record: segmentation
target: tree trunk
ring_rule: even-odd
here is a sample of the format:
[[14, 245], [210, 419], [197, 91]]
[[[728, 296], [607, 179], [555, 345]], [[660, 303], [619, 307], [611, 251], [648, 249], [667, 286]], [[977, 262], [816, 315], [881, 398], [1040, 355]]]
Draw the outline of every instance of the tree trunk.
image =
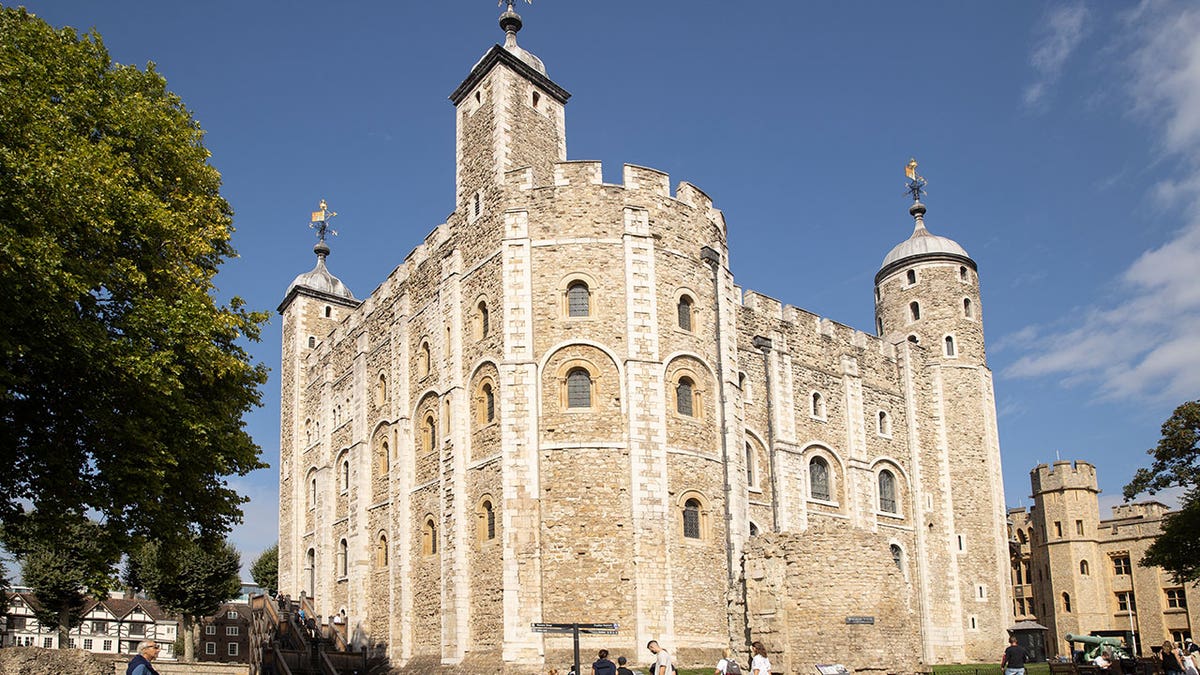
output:
[[183, 623], [182, 630], [185, 637], [184, 644], [184, 662], [195, 662], [195, 649], [198, 638], [198, 634], [197, 627], [192, 617], [185, 614], [182, 618]]
[[58, 643], [59, 649], [65, 649], [69, 648], [70, 642], [69, 634], [70, 616], [69, 610], [60, 610], [58, 624]]

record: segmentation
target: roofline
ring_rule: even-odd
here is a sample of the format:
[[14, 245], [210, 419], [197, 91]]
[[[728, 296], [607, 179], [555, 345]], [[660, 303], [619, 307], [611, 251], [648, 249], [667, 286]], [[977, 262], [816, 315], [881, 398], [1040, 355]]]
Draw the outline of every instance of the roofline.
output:
[[283, 314], [288, 307], [297, 295], [303, 294], [314, 298], [342, 305], [350, 309], [357, 309], [363, 302], [356, 299], [348, 299], [344, 297], [320, 291], [302, 286], [293, 286], [277, 308], [278, 314]]
[[493, 66], [502, 63], [544, 89], [561, 104], [566, 104], [571, 94], [548, 78], [498, 44], [493, 46], [473, 68], [464, 81], [450, 94], [449, 99], [456, 106], [481, 82]]
[[954, 262], [968, 265], [973, 271], [978, 272], [977, 264], [970, 257], [953, 253], [943, 252], [931, 252], [912, 255], [893, 261], [882, 268], [875, 276], [874, 284], [878, 285], [883, 279], [902, 268], [914, 262], [923, 261], [941, 261]]

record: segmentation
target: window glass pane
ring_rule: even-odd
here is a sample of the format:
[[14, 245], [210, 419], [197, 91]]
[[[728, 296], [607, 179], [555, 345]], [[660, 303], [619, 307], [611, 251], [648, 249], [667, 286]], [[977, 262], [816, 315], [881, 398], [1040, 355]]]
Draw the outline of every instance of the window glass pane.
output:
[[568, 304], [568, 315], [572, 317], [585, 317], [589, 315], [589, 290], [586, 284], [581, 282], [576, 282], [569, 287], [567, 292]]
[[692, 301], [687, 296], [680, 298], [677, 309], [677, 317], [679, 328], [690, 331], [692, 328]]
[[828, 466], [825, 461], [819, 458], [816, 458], [811, 461], [809, 466], [810, 474], [810, 494], [813, 499], [829, 501], [830, 497]]
[[591, 384], [589, 372], [581, 368], [570, 371], [567, 377], [567, 396], [569, 408], [584, 408], [591, 407]]
[[690, 380], [684, 378], [679, 381], [676, 390], [676, 402], [677, 412], [683, 415], [690, 416], [694, 416], [693, 405], [693, 388]]
[[699, 503], [696, 499], [691, 499], [686, 502], [683, 513], [683, 522], [684, 536], [688, 538], [700, 538], [700, 520]]
[[880, 473], [879, 478], [879, 492], [880, 510], [889, 513], [897, 513], [895, 489], [895, 478], [890, 472], [885, 470]]

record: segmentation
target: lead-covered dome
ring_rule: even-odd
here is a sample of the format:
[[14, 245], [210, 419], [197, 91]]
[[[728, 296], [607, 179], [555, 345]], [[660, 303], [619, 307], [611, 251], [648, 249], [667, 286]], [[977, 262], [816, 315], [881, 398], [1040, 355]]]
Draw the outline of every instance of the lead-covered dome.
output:
[[330, 250], [323, 242], [314, 247], [317, 258], [316, 266], [311, 270], [297, 276], [289, 286], [285, 295], [290, 294], [292, 290], [299, 287], [325, 294], [346, 299], [353, 301], [357, 300], [343, 282], [329, 272], [325, 262]]
[[916, 222], [913, 234], [906, 240], [895, 246], [885, 257], [881, 265], [881, 270], [885, 270], [899, 262], [913, 257], [942, 256], [960, 258], [970, 261], [970, 257], [963, 247], [953, 240], [946, 237], [934, 235], [926, 229], [923, 216], [926, 210], [923, 204], [916, 202], [909, 209]]

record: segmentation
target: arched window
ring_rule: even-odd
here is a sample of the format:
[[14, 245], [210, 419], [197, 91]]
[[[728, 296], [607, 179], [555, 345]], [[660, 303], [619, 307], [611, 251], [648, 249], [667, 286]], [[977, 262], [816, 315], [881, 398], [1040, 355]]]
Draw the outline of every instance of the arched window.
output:
[[964, 317], [969, 318], [973, 318], [973, 309], [972, 304], [970, 298], [963, 298], [963, 311]]
[[592, 383], [590, 373], [584, 368], [574, 368], [567, 373], [567, 408], [590, 408], [592, 404], [591, 397]]
[[690, 538], [697, 539], [701, 538], [701, 505], [698, 499], [692, 498], [686, 501], [683, 510], [683, 533], [685, 538]]
[[891, 436], [891, 426], [890, 417], [887, 412], [882, 410], [878, 412], [877, 419], [877, 433], [884, 436]]
[[311, 418], [305, 420], [304, 425], [305, 434], [306, 438], [306, 445], [311, 445], [313, 441], [313, 433], [312, 422]]
[[305, 558], [305, 567], [304, 571], [307, 577], [305, 586], [309, 596], [310, 597], [315, 594], [315, 572], [316, 568], [315, 561], [315, 549], [311, 548], [307, 550]]
[[422, 553], [426, 555], [432, 555], [438, 553], [438, 545], [437, 526], [432, 516], [426, 518], [422, 534]]
[[686, 377], [681, 377], [678, 382], [676, 388], [676, 409], [679, 414], [687, 416], [694, 416], [693, 397], [694, 396], [693, 383], [691, 379]]
[[387, 385], [387, 379], [385, 374], [381, 372], [378, 376], [376, 383], [376, 405], [382, 407], [387, 401], [388, 392]]
[[480, 338], [488, 336], [490, 329], [490, 315], [485, 301], [480, 301], [477, 306], [478, 316], [478, 332]]
[[916, 271], [912, 269], [908, 269], [906, 273], [906, 278], [907, 284], [912, 285], [916, 283], [917, 279]]
[[495, 398], [492, 385], [489, 383], [484, 383], [481, 389], [483, 395], [484, 419], [486, 423], [492, 423], [495, 419]]
[[429, 343], [426, 341], [420, 344], [418, 356], [418, 377], [424, 377], [430, 373], [431, 363], [431, 349]]
[[326, 318], [330, 318], [332, 314], [332, 310], [331, 306], [327, 305], [324, 308], [324, 317]]
[[375, 558], [376, 566], [381, 567], [386, 567], [388, 564], [388, 558], [389, 554], [388, 547], [388, 540], [386, 534], [381, 533], [376, 544], [376, 553]]
[[914, 334], [910, 334], [907, 338], [908, 341], [914, 344], [919, 344], [919, 338], [918, 336]]
[[896, 544], [891, 544], [890, 549], [891, 555], [894, 563], [898, 569], [903, 570], [903, 552], [900, 546]]
[[422, 438], [423, 442], [423, 448], [426, 453], [435, 451], [437, 447], [437, 426], [434, 416], [431, 414], [426, 416], [424, 421]]
[[493, 505], [490, 501], [484, 501], [484, 514], [485, 538], [492, 541], [496, 536], [496, 514]]
[[317, 342], [315, 336], [309, 336], [308, 341], [308, 347], [311, 348], [315, 348]]
[[481, 192], [476, 192], [473, 196], [472, 207], [472, 211], [473, 217], [477, 217], [481, 214], [482, 204]]
[[569, 317], [586, 317], [590, 315], [590, 291], [586, 282], [577, 280], [571, 283], [567, 289], [567, 312]]
[[811, 396], [811, 416], [821, 419], [824, 419], [826, 415], [826, 407], [824, 397], [818, 392], [813, 392]]
[[909, 304], [910, 316], [911, 320], [915, 321], [920, 319], [920, 307], [918, 302], [914, 301]]
[[1089, 564], [1087, 560], [1081, 560], [1079, 564], [1079, 570], [1081, 575], [1086, 576], [1090, 575]]
[[818, 500], [831, 501], [831, 496], [829, 470], [829, 466], [825, 459], [820, 457], [813, 457], [809, 463], [809, 478], [810, 498]]
[[945, 355], [948, 357], [952, 357], [956, 356], [955, 344], [953, 336], [946, 335], [944, 339], [945, 349]]
[[677, 307], [677, 320], [679, 328], [688, 331], [692, 331], [693, 301], [691, 297], [687, 295], [682, 295], [679, 299]]
[[309, 479], [307, 484], [308, 490], [307, 499], [309, 511], [315, 509], [317, 504], [317, 480], [315, 470], [309, 472]]
[[1069, 593], [1063, 592], [1061, 596], [1063, 608], [1064, 612], [1070, 613], [1072, 611], [1071, 606], [1071, 602]]
[[896, 497], [896, 484], [894, 474], [887, 469], [880, 471], [878, 478], [879, 496], [879, 510], [886, 513], [898, 513]]
[[376, 452], [375, 465], [376, 475], [386, 475], [390, 470], [390, 453], [387, 441], [381, 441], [378, 445]]
[[753, 487], [757, 485], [757, 478], [755, 469], [756, 465], [753, 448], [750, 443], [745, 443], [745, 455], [746, 473], [747, 485]]
[[966, 282], [969, 281], [969, 274], [968, 269], [964, 266], [960, 266], [959, 271], [960, 281]]
[[348, 576], [348, 545], [346, 539], [341, 539], [339, 543], [337, 565], [339, 579]]
[[341, 466], [341, 491], [348, 491], [350, 483], [350, 464], [348, 459], [343, 459]]

